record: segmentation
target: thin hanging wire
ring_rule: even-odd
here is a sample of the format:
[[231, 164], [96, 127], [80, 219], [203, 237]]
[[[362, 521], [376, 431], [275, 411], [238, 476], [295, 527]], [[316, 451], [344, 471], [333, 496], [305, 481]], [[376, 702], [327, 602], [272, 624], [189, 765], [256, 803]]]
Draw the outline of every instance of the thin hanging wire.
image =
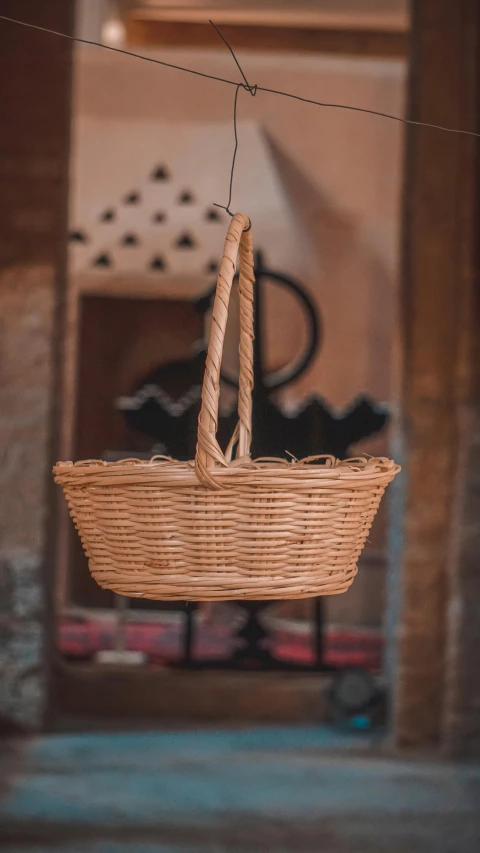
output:
[[226, 206], [214, 202], [213, 205], [225, 210], [232, 218], [234, 215], [230, 209], [232, 198], [233, 185], [235, 166], [238, 147], [237, 118], [237, 104], [239, 91], [242, 87], [242, 84], [238, 84], [235, 91], [234, 102], [233, 124], [234, 132], [234, 138], [235, 142], [230, 173], [228, 202]]
[[217, 33], [223, 41], [230, 52], [243, 78], [244, 82], [244, 88], [253, 96], [255, 96], [258, 88], [257, 85], [250, 86], [243, 70], [235, 54], [233, 49], [219, 28], [215, 24], [212, 20], [209, 20], [209, 23], [213, 26]]
[[257, 90], [267, 93], [281, 96], [297, 100], [304, 103], [327, 108], [339, 109], [368, 114], [384, 118], [404, 124], [434, 129], [444, 132], [475, 137], [480, 138], [480, 133], [466, 130], [447, 127], [425, 122], [408, 119], [379, 111], [348, 105], [317, 101], [312, 99], [278, 90], [258, 86]]
[[238, 148], [237, 115], [237, 106], [239, 90], [242, 88], [249, 92], [254, 98], [259, 87], [250, 85], [232, 47], [227, 40], [218, 27], [210, 20], [209, 22], [214, 28], [230, 52], [244, 80], [244, 84], [239, 83], [236, 88], [234, 99], [234, 109], [233, 118], [234, 138], [235, 142], [230, 172], [229, 189], [229, 194], [228, 201], [226, 206], [214, 203], [214, 205], [223, 209], [233, 218], [233, 214], [230, 208], [232, 199], [232, 195], [235, 167]]
[[408, 125], [413, 125], [438, 130], [444, 132], [452, 133], [480, 138], [480, 133], [472, 131], [444, 126], [405, 118], [382, 112], [356, 106], [319, 101], [291, 93], [257, 85], [251, 86], [247, 81], [243, 83], [163, 61], [123, 49], [63, 33], [3, 15], [0, 15], [0, 19], [5, 21], [77, 42], [97, 47], [169, 68], [233, 86], [240, 86], [251, 94], [262, 92], [286, 97], [320, 107], [347, 110], [376, 116]]
[[67, 39], [71, 41], [92, 46], [145, 61], [165, 67], [184, 72], [208, 79], [232, 85], [237, 85], [236, 81], [231, 80], [174, 64], [163, 61], [127, 50], [102, 43], [67, 34], [37, 25], [18, 20], [0, 14], [0, 19], [12, 23], [35, 30]]

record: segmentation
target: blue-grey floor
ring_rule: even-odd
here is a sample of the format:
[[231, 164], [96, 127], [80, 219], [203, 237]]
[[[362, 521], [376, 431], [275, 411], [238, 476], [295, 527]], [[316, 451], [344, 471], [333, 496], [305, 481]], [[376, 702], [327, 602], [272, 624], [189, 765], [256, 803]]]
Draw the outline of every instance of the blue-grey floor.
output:
[[480, 767], [433, 762], [408, 761], [375, 756], [366, 742], [335, 734], [326, 729], [293, 727], [244, 731], [51, 735], [12, 745], [4, 760], [0, 806], [0, 848], [10, 853], [193, 853], [362, 853], [480, 853]]

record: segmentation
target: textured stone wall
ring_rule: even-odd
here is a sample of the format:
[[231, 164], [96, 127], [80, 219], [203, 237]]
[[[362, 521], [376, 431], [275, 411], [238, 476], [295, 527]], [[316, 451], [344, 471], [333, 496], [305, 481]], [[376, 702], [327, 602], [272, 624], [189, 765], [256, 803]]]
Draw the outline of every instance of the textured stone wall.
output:
[[47, 701], [44, 621], [46, 613], [43, 574], [44, 535], [47, 510], [46, 483], [49, 448], [50, 409], [52, 396], [52, 345], [55, 294], [52, 269], [45, 267], [15, 267], [0, 274], [0, 423], [0, 717], [27, 727], [36, 726], [44, 716]]
[[38, 727], [46, 714], [47, 684], [45, 661], [45, 639], [43, 625], [45, 611], [43, 591], [40, 576], [41, 563], [37, 556], [25, 553], [0, 556], [0, 723], [9, 728], [16, 727], [29, 729]]
[[[53, 410], [57, 396], [56, 370], [64, 268], [67, 201], [71, 42], [1, 21], [0, 26], [0, 101], [2, 105], [2, 131], [0, 135], [0, 372], [0, 726], [36, 729], [45, 721], [49, 697], [50, 636], [53, 620], [49, 605], [54, 583], [52, 563], [48, 556], [54, 536], [49, 508], [48, 471], [53, 450]], [[69, 0], [49, 0], [48, 4], [30, 0], [2, 0], [1, 14], [68, 33], [72, 31], [74, 3]]]

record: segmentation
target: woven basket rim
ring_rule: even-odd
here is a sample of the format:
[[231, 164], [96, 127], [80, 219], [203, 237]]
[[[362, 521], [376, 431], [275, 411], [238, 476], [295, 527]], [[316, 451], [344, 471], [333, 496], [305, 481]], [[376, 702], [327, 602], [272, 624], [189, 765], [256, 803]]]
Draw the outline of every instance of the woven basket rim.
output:
[[[232, 461], [227, 467], [218, 467], [212, 472], [213, 476], [221, 480], [228, 479], [257, 481], [259, 485], [264, 477], [275, 479], [298, 481], [300, 479], [328, 481], [370, 481], [379, 478], [393, 478], [400, 468], [394, 461], [384, 457], [374, 457], [362, 456], [341, 460], [329, 455], [320, 455], [299, 460], [276, 458], [265, 458], [253, 459], [246, 457]], [[76, 462], [58, 462], [52, 470], [58, 483], [65, 479], [81, 480], [84, 476], [98, 481], [103, 478], [110, 481], [131, 476], [136, 480], [140, 474], [147, 479], [157, 479], [159, 475], [174, 476], [180, 486], [183, 479], [189, 485], [197, 480], [194, 461], [179, 461], [165, 456], [154, 456], [149, 460], [133, 458], [127, 458], [110, 462], [96, 459], [81, 460]]]

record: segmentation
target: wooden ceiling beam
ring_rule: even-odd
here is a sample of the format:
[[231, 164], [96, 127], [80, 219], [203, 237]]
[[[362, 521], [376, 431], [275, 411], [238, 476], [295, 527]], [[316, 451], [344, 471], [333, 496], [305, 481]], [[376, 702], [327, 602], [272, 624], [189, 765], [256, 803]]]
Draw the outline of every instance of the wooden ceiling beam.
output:
[[[344, 21], [344, 26], [340, 26], [340, 20], [305, 17], [272, 19], [265, 15], [220, 15], [215, 18], [227, 40], [240, 50], [338, 54], [390, 58], [405, 57], [408, 49], [408, 28], [406, 20], [386, 21], [383, 29], [379, 19], [370, 20], [368, 16], [361, 27], [359, 20]], [[127, 40], [130, 45], [152, 47], [188, 47], [224, 50], [224, 46], [208, 21], [208, 9], [201, 16], [194, 14], [187, 15], [184, 11], [162, 13], [156, 8], [131, 9], [126, 15]]]

